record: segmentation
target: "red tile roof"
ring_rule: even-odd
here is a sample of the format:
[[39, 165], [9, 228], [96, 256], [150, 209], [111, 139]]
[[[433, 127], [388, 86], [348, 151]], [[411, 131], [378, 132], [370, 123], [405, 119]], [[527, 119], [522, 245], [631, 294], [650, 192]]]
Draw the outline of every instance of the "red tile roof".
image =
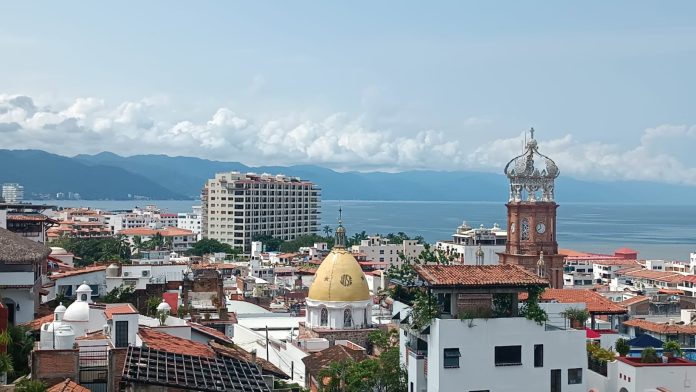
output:
[[602, 259], [600, 260], [593, 260], [593, 264], [609, 266], [637, 266], [639, 265], [637, 261], [636, 260], [616, 259]]
[[[628, 311], [623, 307], [613, 302], [594, 291], [586, 289], [553, 289], [549, 288], [543, 292], [540, 299], [544, 302], [573, 303], [585, 303], [587, 311], [593, 314], [624, 314]], [[519, 298], [525, 300], [527, 297], [527, 293], [521, 293]]]
[[197, 342], [165, 333], [157, 331], [151, 328], [141, 328], [138, 333], [142, 340], [144, 345], [152, 349], [164, 351], [177, 354], [197, 356], [208, 357], [214, 357], [214, 352], [210, 346]]
[[121, 304], [113, 306], [109, 306], [103, 311], [107, 319], [111, 320], [114, 314], [136, 314], [140, 313], [130, 304], [128, 303], [126, 304]]
[[44, 316], [22, 324], [21, 325], [29, 328], [29, 330], [34, 331], [38, 331], [44, 323], [51, 322], [52, 322], [54, 318], [54, 314], [50, 314], [45, 316]]
[[231, 339], [223, 333], [214, 328], [206, 326], [196, 323], [192, 322], [188, 322], [188, 324], [191, 328], [212, 338], [219, 341], [226, 343], [232, 343], [232, 339]]
[[516, 286], [541, 285], [548, 286], [548, 281], [543, 279], [519, 266], [513, 265], [417, 265], [415, 269], [419, 276], [431, 286]]
[[359, 362], [367, 358], [367, 356], [363, 350], [355, 350], [339, 344], [336, 345], [320, 351], [313, 353], [306, 357], [302, 358], [304, 364], [306, 369], [313, 377], [317, 377], [320, 371], [333, 363], [344, 361]]
[[623, 275], [634, 278], [647, 279], [670, 283], [677, 283], [683, 280], [684, 275], [674, 272], [669, 272], [657, 271], [641, 269], [641, 270], [628, 271], [620, 273]]
[[642, 319], [632, 319], [624, 322], [623, 326], [637, 327], [647, 331], [662, 334], [696, 334], [696, 325], [669, 324], [667, 323], [658, 323]]
[[84, 387], [72, 381], [68, 377], [68, 379], [52, 386], [45, 391], [47, 392], [90, 392], [90, 389]]
[[645, 296], [639, 295], [636, 296], [619, 302], [619, 305], [624, 306], [624, 307], [632, 305], [646, 301], [649, 301], [649, 298]]
[[106, 270], [107, 266], [105, 265], [97, 265], [95, 266], [89, 266], [79, 269], [74, 270], [55, 273], [52, 274], [48, 277], [52, 280], [56, 280], [60, 278], [68, 277], [88, 273]]

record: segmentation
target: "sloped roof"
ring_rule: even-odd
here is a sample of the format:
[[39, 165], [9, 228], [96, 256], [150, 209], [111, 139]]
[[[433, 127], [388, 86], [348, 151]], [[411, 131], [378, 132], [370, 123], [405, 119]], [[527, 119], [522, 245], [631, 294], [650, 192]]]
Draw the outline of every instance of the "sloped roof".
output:
[[645, 296], [639, 295], [636, 296], [619, 302], [619, 305], [624, 306], [624, 307], [629, 306], [646, 301], [649, 301], [649, 298]]
[[198, 323], [188, 322], [187, 324], [193, 329], [210, 337], [218, 341], [226, 343], [232, 343], [232, 339], [231, 339], [223, 333], [214, 328], [202, 325]]
[[37, 318], [28, 322], [22, 324], [20, 325], [25, 326], [29, 328], [29, 330], [34, 331], [38, 331], [44, 323], [51, 322], [52, 322], [54, 318], [54, 314], [50, 314], [42, 317]]
[[52, 386], [45, 391], [47, 392], [90, 392], [90, 389], [84, 387], [72, 381], [68, 377], [68, 379]]
[[6, 229], [0, 228], [0, 263], [5, 264], [31, 264], [47, 258], [51, 251], [50, 248], [42, 244], [23, 237]]
[[67, 277], [75, 276], [83, 274], [101, 271], [105, 271], [107, 267], [106, 265], [94, 265], [90, 266], [87, 266], [83, 268], [66, 271], [62, 272], [54, 273], [49, 276], [49, 279], [54, 280]]
[[107, 320], [111, 320], [115, 314], [135, 314], [140, 313], [129, 303], [124, 304], [120, 304], [112, 306], [107, 306], [104, 312]]
[[202, 343], [197, 342], [165, 333], [157, 331], [151, 328], [141, 328], [138, 333], [145, 345], [151, 349], [177, 354], [205, 357], [214, 357], [214, 353], [211, 347]]
[[415, 269], [419, 276], [431, 286], [507, 286], [522, 287], [532, 285], [539, 285], [548, 286], [548, 280], [541, 278], [521, 267], [516, 265], [416, 265]]
[[665, 323], [658, 323], [642, 319], [633, 319], [623, 322], [624, 326], [636, 327], [648, 331], [661, 334], [692, 334], [696, 335], [696, 325], [671, 324]]
[[[548, 288], [541, 295], [540, 301], [566, 303], [585, 303], [589, 313], [594, 314], [623, 314], [628, 312], [625, 308], [611, 301], [600, 294], [594, 291], [586, 289], [556, 289]], [[520, 299], [526, 300], [528, 293], [520, 293]]]
[[[222, 356], [226, 356], [249, 362], [254, 362], [252, 354], [236, 346], [225, 346], [211, 341], [210, 345], [217, 354]], [[267, 360], [256, 356], [255, 363], [262, 367], [262, 373], [269, 373], [286, 379], [290, 377], [282, 371], [282, 370], [272, 363]]]
[[352, 361], [359, 362], [367, 358], [367, 356], [364, 351], [351, 349], [343, 345], [336, 344], [336, 345], [320, 351], [313, 353], [306, 357], [302, 358], [302, 360], [310, 374], [317, 376], [322, 369], [329, 366], [332, 363], [344, 361]]

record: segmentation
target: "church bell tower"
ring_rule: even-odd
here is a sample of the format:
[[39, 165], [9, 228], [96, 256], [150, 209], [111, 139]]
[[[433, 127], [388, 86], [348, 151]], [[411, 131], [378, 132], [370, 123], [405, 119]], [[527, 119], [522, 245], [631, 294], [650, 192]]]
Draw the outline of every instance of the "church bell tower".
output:
[[504, 171], [510, 182], [510, 193], [507, 205], [508, 221], [506, 251], [499, 254], [501, 264], [517, 264], [536, 274], [548, 279], [552, 288], [563, 288], [563, 276], [564, 256], [559, 254], [556, 236], [556, 211], [558, 207], [554, 199], [554, 183], [560, 172], [554, 161], [538, 151], [538, 145], [534, 137], [534, 128], [530, 130], [531, 138], [526, 144], [524, 153], [512, 159], [506, 166]]

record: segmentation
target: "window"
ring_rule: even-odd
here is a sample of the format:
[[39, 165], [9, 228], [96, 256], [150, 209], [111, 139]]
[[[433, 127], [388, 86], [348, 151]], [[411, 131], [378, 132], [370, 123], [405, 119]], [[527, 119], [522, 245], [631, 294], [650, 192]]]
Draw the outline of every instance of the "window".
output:
[[536, 344], [538, 345], [534, 345], [534, 367], [543, 367], [543, 345], [541, 344]]
[[444, 348], [444, 368], [459, 368], [459, 359], [461, 356], [460, 352], [458, 348]]
[[518, 346], [495, 346], [495, 366], [508, 366], [521, 365], [521, 346], [517, 345]]
[[451, 294], [449, 293], [438, 293], [437, 296], [437, 302], [440, 309], [441, 313], [447, 313], [447, 314], [451, 313]]
[[568, 384], [581, 384], [582, 382], [582, 368], [576, 368], [572, 369], [568, 369]]
[[561, 387], [562, 382], [561, 381], [561, 369], [552, 369], [550, 375], [551, 375], [550, 380], [550, 391], [553, 392], [562, 392]]
[[352, 313], [350, 309], [345, 309], [344, 312], [344, 327], [352, 327]]
[[328, 310], [325, 308], [321, 308], [320, 317], [320, 326], [327, 326], [328, 322]]
[[128, 347], [128, 321], [115, 321], [115, 343], [116, 347]]

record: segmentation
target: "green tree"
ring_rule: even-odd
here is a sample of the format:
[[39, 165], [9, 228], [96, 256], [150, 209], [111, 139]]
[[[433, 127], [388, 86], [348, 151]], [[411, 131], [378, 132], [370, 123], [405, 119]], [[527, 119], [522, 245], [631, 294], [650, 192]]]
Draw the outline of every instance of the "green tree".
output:
[[47, 390], [47, 386], [42, 382], [38, 380], [24, 379], [15, 385], [15, 392], [44, 392]]
[[331, 227], [329, 225], [325, 225], [323, 228], [323, 231], [325, 235], [327, 238], [331, 237], [332, 231], [333, 231]]
[[279, 251], [281, 246], [284, 241], [267, 234], [262, 235], [257, 235], [252, 237], [252, 241], [258, 241], [262, 242], [265, 247], [266, 251], [272, 252], [275, 251]]
[[133, 287], [129, 285], [122, 285], [113, 289], [100, 300], [105, 303], [130, 303], [134, 302], [135, 298], [134, 291]]
[[204, 238], [194, 243], [192, 247], [188, 252], [190, 255], [201, 256], [205, 254], [220, 253], [232, 254], [235, 255], [239, 253], [238, 249], [234, 248], [228, 244], [223, 243], [213, 239]]
[[29, 374], [29, 358], [34, 345], [34, 340], [27, 327], [23, 326], [10, 326], [8, 329], [12, 340], [12, 344], [8, 346], [7, 352], [12, 359], [13, 371], [9, 372], [8, 378], [13, 380], [25, 375]]
[[315, 234], [300, 236], [293, 240], [286, 241], [281, 244], [278, 250], [282, 252], [287, 253], [298, 252], [301, 247], [310, 247], [314, 245], [314, 243], [327, 242], [331, 247], [333, 244], [333, 239], [330, 238], [328, 239]]
[[110, 261], [129, 262], [130, 252], [128, 246], [124, 246], [123, 241], [115, 237], [106, 237], [104, 238], [62, 238], [52, 241], [51, 246], [61, 247], [72, 253], [76, 256], [75, 265], [79, 267], [103, 261]]

